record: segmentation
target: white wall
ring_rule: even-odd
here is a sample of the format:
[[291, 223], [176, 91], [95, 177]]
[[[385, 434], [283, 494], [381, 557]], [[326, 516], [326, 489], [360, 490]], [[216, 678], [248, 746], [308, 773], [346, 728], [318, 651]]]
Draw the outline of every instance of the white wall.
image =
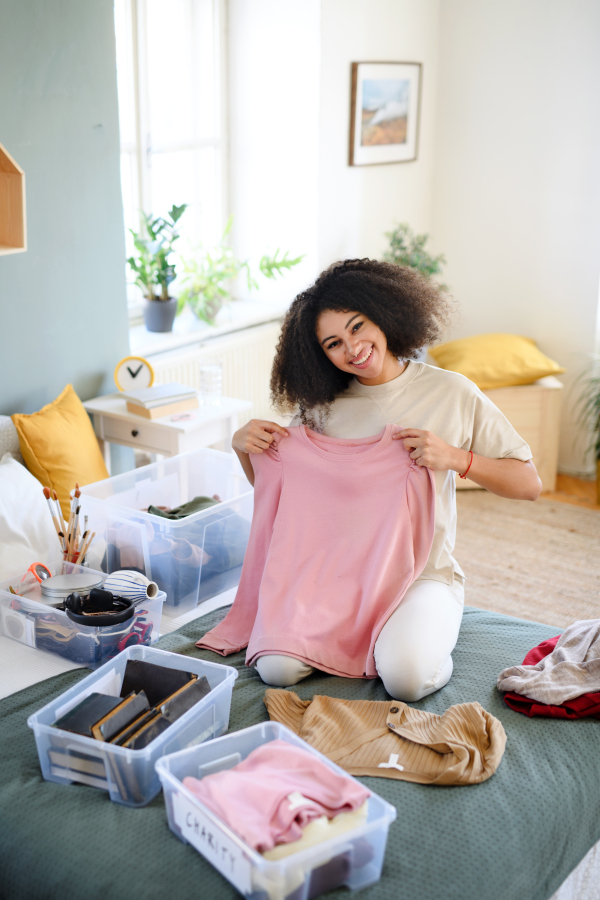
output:
[[290, 299], [317, 275], [318, 213], [320, 0], [230, 0], [228, 17], [230, 184], [231, 207], [234, 217], [233, 239], [234, 249], [242, 258], [251, 257], [257, 261], [263, 254], [280, 248], [294, 256], [307, 254], [303, 263], [276, 283], [260, 280], [260, 296], [264, 298], [286, 296]]
[[[435, 179], [432, 229], [436, 247], [446, 253], [449, 262], [444, 277], [462, 306], [455, 336], [494, 331], [516, 332], [535, 338], [542, 350], [569, 369], [564, 379], [567, 389], [596, 343], [600, 261], [600, 2], [591, 0], [446, 0], [441, 5]], [[560, 464], [563, 471], [580, 472], [587, 469], [581, 447], [574, 442], [573, 396], [564, 390]]]
[[[390, 230], [396, 221], [408, 221], [419, 231], [430, 231], [432, 216], [432, 195], [437, 75], [439, 0], [321, 0], [321, 91], [319, 170], [319, 265], [321, 269], [337, 259], [360, 256], [381, 257], [387, 243], [384, 232]], [[362, 167], [348, 167], [351, 62], [376, 61], [422, 62], [421, 114], [418, 157], [416, 161], [393, 165]]]
[[[566, 367], [561, 450], [561, 469], [575, 473], [589, 471], [573, 420], [573, 397], [567, 390], [596, 343], [600, 260], [600, 0], [229, 0], [229, 62], [231, 186], [235, 248], [239, 255], [257, 257], [278, 247], [307, 256], [301, 267], [276, 284], [261, 283], [261, 296], [290, 299], [334, 259], [358, 256], [381, 257], [387, 243], [384, 234], [399, 220], [431, 234], [431, 249], [448, 257], [444, 278], [462, 307], [455, 336], [498, 330], [520, 333], [536, 338], [542, 350]], [[423, 73], [419, 152], [416, 162], [386, 166], [348, 167], [351, 62], [376, 61], [421, 61]]]
[[[432, 215], [433, 145], [436, 97], [439, 0], [229, 0], [229, 61], [231, 204], [235, 219], [233, 240], [238, 254], [257, 257], [278, 247], [308, 256], [302, 266], [275, 286], [261, 282], [261, 296], [293, 296], [333, 260], [351, 256], [381, 256], [386, 244], [384, 233], [398, 221], [409, 220], [417, 229], [428, 230]], [[363, 60], [421, 61], [423, 67], [418, 161], [391, 166], [348, 167], [351, 62]]]

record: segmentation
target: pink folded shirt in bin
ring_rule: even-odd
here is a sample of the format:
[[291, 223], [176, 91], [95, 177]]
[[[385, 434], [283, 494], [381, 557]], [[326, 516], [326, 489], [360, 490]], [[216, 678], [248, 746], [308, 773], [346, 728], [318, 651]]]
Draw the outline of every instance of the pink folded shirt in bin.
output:
[[348, 677], [377, 677], [373, 649], [381, 629], [415, 579], [421, 574], [430, 553], [434, 530], [435, 484], [429, 468], [417, 466], [402, 442], [391, 439], [399, 426], [389, 425], [377, 436], [359, 439], [335, 439], [318, 434], [302, 426], [288, 428], [289, 437], [276, 436], [269, 450], [250, 456], [255, 473], [255, 505], [251, 531], [236, 598], [228, 615], [196, 644], [228, 656], [248, 645], [247, 666], [264, 654], [284, 654], [327, 672]]
[[341, 813], [352, 812], [362, 806], [370, 795], [370, 791], [348, 777], [336, 773], [312, 754], [281, 740], [274, 740], [259, 747], [250, 753], [247, 758], [233, 768], [205, 777], [201, 780], [189, 776], [183, 779], [183, 785], [255, 850], [262, 853], [271, 849], [277, 844], [288, 843], [301, 839], [304, 826], [315, 819], [324, 816], [331, 818]]

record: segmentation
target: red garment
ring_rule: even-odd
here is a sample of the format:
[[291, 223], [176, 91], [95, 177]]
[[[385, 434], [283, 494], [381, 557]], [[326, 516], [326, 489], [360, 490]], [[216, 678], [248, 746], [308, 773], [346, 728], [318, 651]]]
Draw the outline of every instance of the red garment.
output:
[[401, 441], [392, 440], [399, 426], [389, 425], [377, 436], [353, 440], [329, 438], [301, 426], [288, 428], [289, 437], [276, 439], [267, 451], [250, 456], [255, 473], [255, 503], [251, 532], [236, 598], [226, 618], [199, 641], [197, 646], [228, 655], [248, 645], [247, 666], [264, 654], [285, 654], [328, 673], [349, 677], [377, 678], [373, 649], [379, 633], [427, 562], [434, 535], [435, 483], [430, 469], [416, 465]]
[[[510, 708], [529, 717], [539, 716], [569, 719], [578, 719], [588, 717], [600, 718], [600, 692], [588, 693], [568, 701], [558, 706], [544, 704], [513, 692], [507, 692], [504, 696], [504, 700]], [[524, 660], [522, 665], [535, 665], [552, 652], [561, 635], [558, 635], [543, 642], [529, 651]]]

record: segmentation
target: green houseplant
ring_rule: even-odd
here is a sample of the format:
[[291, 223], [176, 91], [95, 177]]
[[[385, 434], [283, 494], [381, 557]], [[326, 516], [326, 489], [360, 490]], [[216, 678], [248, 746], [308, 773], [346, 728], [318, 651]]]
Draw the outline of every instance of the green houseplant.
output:
[[[384, 233], [389, 241], [389, 248], [384, 254], [385, 261], [401, 266], [407, 266], [416, 269], [428, 279], [440, 274], [446, 259], [444, 255], [432, 256], [425, 247], [429, 238], [427, 234], [416, 235], [407, 223], [399, 223], [392, 231]], [[440, 290], [446, 290], [446, 285], [439, 284]]]
[[[223, 305], [232, 299], [230, 286], [233, 280], [244, 271], [249, 292], [258, 288], [258, 283], [253, 275], [248, 260], [238, 260], [227, 243], [227, 238], [232, 226], [232, 217], [229, 218], [219, 244], [213, 247], [199, 247], [191, 257], [181, 259], [183, 268], [182, 282], [183, 290], [179, 293], [178, 308], [179, 313], [187, 304], [197, 317], [209, 324], [214, 324], [216, 316]], [[275, 279], [301, 262], [304, 257], [290, 258], [287, 252], [281, 256], [279, 249], [271, 256], [264, 255], [259, 262], [259, 271], [266, 278]]]
[[594, 357], [587, 370], [576, 380], [581, 389], [577, 403], [579, 408], [578, 422], [590, 435], [589, 449], [593, 451], [596, 464], [596, 501], [600, 506], [600, 357]]
[[135, 277], [135, 282], [142, 290], [144, 297], [143, 315], [147, 330], [154, 332], [166, 332], [171, 331], [177, 308], [177, 299], [169, 296], [169, 287], [175, 277], [175, 267], [171, 259], [175, 242], [180, 238], [176, 225], [187, 207], [187, 203], [179, 206], [173, 206], [166, 218], [152, 216], [142, 213], [143, 226], [141, 232], [130, 229], [134, 241], [135, 255], [129, 257], [127, 261]]

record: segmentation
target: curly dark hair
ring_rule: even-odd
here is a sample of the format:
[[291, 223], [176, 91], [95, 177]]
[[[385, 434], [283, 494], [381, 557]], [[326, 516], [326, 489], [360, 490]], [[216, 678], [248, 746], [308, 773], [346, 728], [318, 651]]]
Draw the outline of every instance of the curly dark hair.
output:
[[285, 317], [271, 373], [271, 397], [276, 410], [285, 414], [298, 409], [303, 422], [315, 426], [314, 411], [319, 410], [324, 414], [337, 395], [347, 388], [354, 375], [337, 368], [324, 353], [318, 342], [316, 334], [317, 320], [323, 311], [357, 312], [366, 316], [384, 332], [389, 350], [400, 359], [416, 358], [420, 349], [438, 341], [451, 312], [451, 301], [438, 286], [411, 268], [365, 258], [347, 260], [335, 263], [322, 273], [314, 284], [295, 298]]

